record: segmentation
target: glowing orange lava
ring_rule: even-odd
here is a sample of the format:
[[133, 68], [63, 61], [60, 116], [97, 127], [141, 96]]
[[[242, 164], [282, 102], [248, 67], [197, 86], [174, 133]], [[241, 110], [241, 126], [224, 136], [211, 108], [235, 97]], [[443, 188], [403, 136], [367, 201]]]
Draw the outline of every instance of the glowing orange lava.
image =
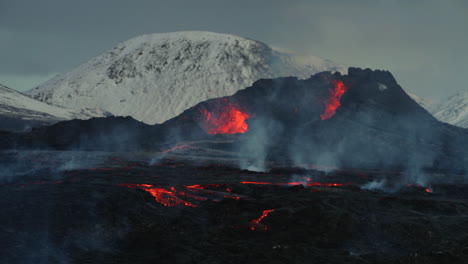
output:
[[[251, 230], [257, 230], [261, 221], [272, 212], [275, 210], [271, 209], [269, 210], [264, 210], [262, 214], [259, 218], [255, 219], [250, 222], [251, 226]], [[264, 230], [266, 230], [269, 228], [265, 226], [262, 226], [263, 231]]]
[[140, 188], [146, 191], [152, 195], [155, 199], [157, 202], [169, 207], [170, 206], [181, 205], [193, 207], [197, 207], [197, 205], [195, 205], [189, 202], [183, 200], [177, 197], [178, 192], [173, 188], [170, 190], [158, 187], [154, 187], [153, 185], [145, 184], [121, 184], [118, 186], [133, 188]]
[[[174, 186], [163, 188], [148, 184], [118, 184], [122, 187], [135, 188], [133, 189], [139, 188], [151, 194], [157, 202], [169, 207], [172, 206], [180, 205], [192, 207], [197, 207], [196, 201], [205, 201], [207, 200], [220, 201], [219, 198], [223, 198], [240, 200], [241, 196], [233, 194], [227, 185], [217, 184], [192, 185], [188, 186], [179, 186], [177, 190]], [[209, 188], [219, 188], [223, 190], [213, 190]]]
[[334, 86], [334, 89], [329, 89], [330, 93], [330, 97], [326, 102], [326, 107], [325, 112], [321, 115], [320, 116], [322, 120], [325, 120], [330, 118], [334, 115], [336, 111], [341, 105], [340, 100], [343, 95], [348, 89], [348, 88], [342, 81], [334, 80], [332, 82]]
[[216, 111], [211, 112], [204, 108], [201, 108], [201, 111], [204, 117], [203, 124], [208, 134], [230, 134], [245, 133], [248, 129], [248, 124], [244, 121], [250, 117], [249, 114], [241, 110], [238, 105], [230, 102], [226, 99], [223, 100], [223, 105], [219, 107]]

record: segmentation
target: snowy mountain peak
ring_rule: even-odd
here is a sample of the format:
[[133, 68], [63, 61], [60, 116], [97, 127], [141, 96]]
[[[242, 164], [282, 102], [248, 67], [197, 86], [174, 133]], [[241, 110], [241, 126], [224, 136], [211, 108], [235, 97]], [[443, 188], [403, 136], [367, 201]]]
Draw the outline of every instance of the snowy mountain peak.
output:
[[262, 78], [272, 78], [284, 76], [297, 76], [304, 79], [320, 71], [346, 71], [345, 67], [324, 59], [312, 56], [302, 56], [272, 48], [261, 42], [232, 35], [197, 31], [144, 35], [123, 42], [112, 49], [69, 72], [56, 77], [28, 92], [33, 97], [44, 102], [76, 109], [93, 108], [101, 108], [117, 116], [131, 116], [148, 124], [161, 123], [179, 114], [188, 108], [206, 99], [231, 95], [241, 89], [249, 86], [255, 81]]
[[461, 127], [468, 128], [468, 92], [460, 92], [450, 97], [434, 107], [432, 112], [436, 118], [442, 121]]

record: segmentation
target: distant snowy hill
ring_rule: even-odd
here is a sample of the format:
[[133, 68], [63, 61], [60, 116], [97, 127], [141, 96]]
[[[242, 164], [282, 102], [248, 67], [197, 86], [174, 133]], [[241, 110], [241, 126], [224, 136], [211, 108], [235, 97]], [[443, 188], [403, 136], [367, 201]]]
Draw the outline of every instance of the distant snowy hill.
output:
[[434, 116], [441, 121], [465, 128], [468, 128], [468, 92], [459, 92], [441, 103], [435, 106], [432, 112], [433, 112]]
[[69, 72], [58, 76], [29, 91], [28, 94], [41, 101], [56, 105], [79, 110], [87, 108], [100, 108], [118, 116], [129, 116], [149, 124], [161, 123], [181, 113], [185, 110], [206, 99], [230, 95], [241, 89], [249, 86], [255, 81], [262, 78], [272, 78], [284, 76], [297, 76], [301, 78], [307, 78], [320, 71], [346, 71], [345, 67], [318, 57], [309, 56], [305, 57], [272, 48], [260, 42], [232, 35], [204, 32], [176, 32], [161, 34], [143, 35], [124, 42], [112, 49]]
[[440, 121], [464, 128], [468, 128], [468, 92], [460, 92], [444, 100], [435, 102], [418, 96], [410, 93], [407, 94], [415, 101], [429, 112], [437, 119]]
[[432, 114], [436, 118], [441, 121], [447, 123], [457, 126], [461, 127], [468, 128], [468, 92], [460, 92], [452, 96], [447, 99], [440, 102], [434, 102], [430, 100], [408, 93], [409, 96], [420, 105]]
[[103, 116], [106, 114], [101, 111], [93, 112], [88, 110], [86, 111], [79, 111], [71, 110], [56, 106], [53, 106], [43, 102], [33, 99], [26, 95], [2, 85], [0, 85], [0, 130], [19, 131], [26, 131], [32, 127], [51, 124], [64, 120], [77, 119], [86, 119], [95, 116]]

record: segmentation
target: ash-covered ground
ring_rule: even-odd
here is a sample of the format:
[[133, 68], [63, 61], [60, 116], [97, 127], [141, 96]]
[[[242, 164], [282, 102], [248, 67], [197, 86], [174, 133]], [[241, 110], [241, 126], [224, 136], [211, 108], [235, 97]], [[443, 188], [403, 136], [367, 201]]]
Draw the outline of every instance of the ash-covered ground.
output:
[[426, 186], [409, 183], [415, 176], [401, 171], [338, 169], [319, 164], [308, 164], [286, 168], [276, 167], [273, 161], [267, 164], [272, 168], [266, 172], [256, 172], [236, 169], [241, 161], [236, 153], [216, 149], [213, 142], [192, 142], [170, 148], [162, 152], [136, 152], [132, 153], [69, 151], [10, 151], [1, 153], [2, 181], [0, 188], [2, 215], [0, 219], [0, 259], [2, 263], [468, 263], [468, 186], [461, 175], [432, 171], [425, 172], [432, 179]]

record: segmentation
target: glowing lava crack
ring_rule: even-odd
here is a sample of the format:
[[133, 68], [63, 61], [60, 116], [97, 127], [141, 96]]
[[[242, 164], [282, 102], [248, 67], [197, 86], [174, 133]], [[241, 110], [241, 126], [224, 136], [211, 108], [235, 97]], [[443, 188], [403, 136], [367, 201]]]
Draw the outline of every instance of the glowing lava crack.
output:
[[250, 222], [251, 226], [251, 228], [250, 228], [252, 231], [259, 230], [259, 227], [264, 231], [268, 230], [268, 227], [262, 225], [260, 226], [260, 222], [272, 212], [274, 212], [274, 210], [272, 209], [268, 210], [264, 210], [262, 214], [259, 218], [255, 219]]

